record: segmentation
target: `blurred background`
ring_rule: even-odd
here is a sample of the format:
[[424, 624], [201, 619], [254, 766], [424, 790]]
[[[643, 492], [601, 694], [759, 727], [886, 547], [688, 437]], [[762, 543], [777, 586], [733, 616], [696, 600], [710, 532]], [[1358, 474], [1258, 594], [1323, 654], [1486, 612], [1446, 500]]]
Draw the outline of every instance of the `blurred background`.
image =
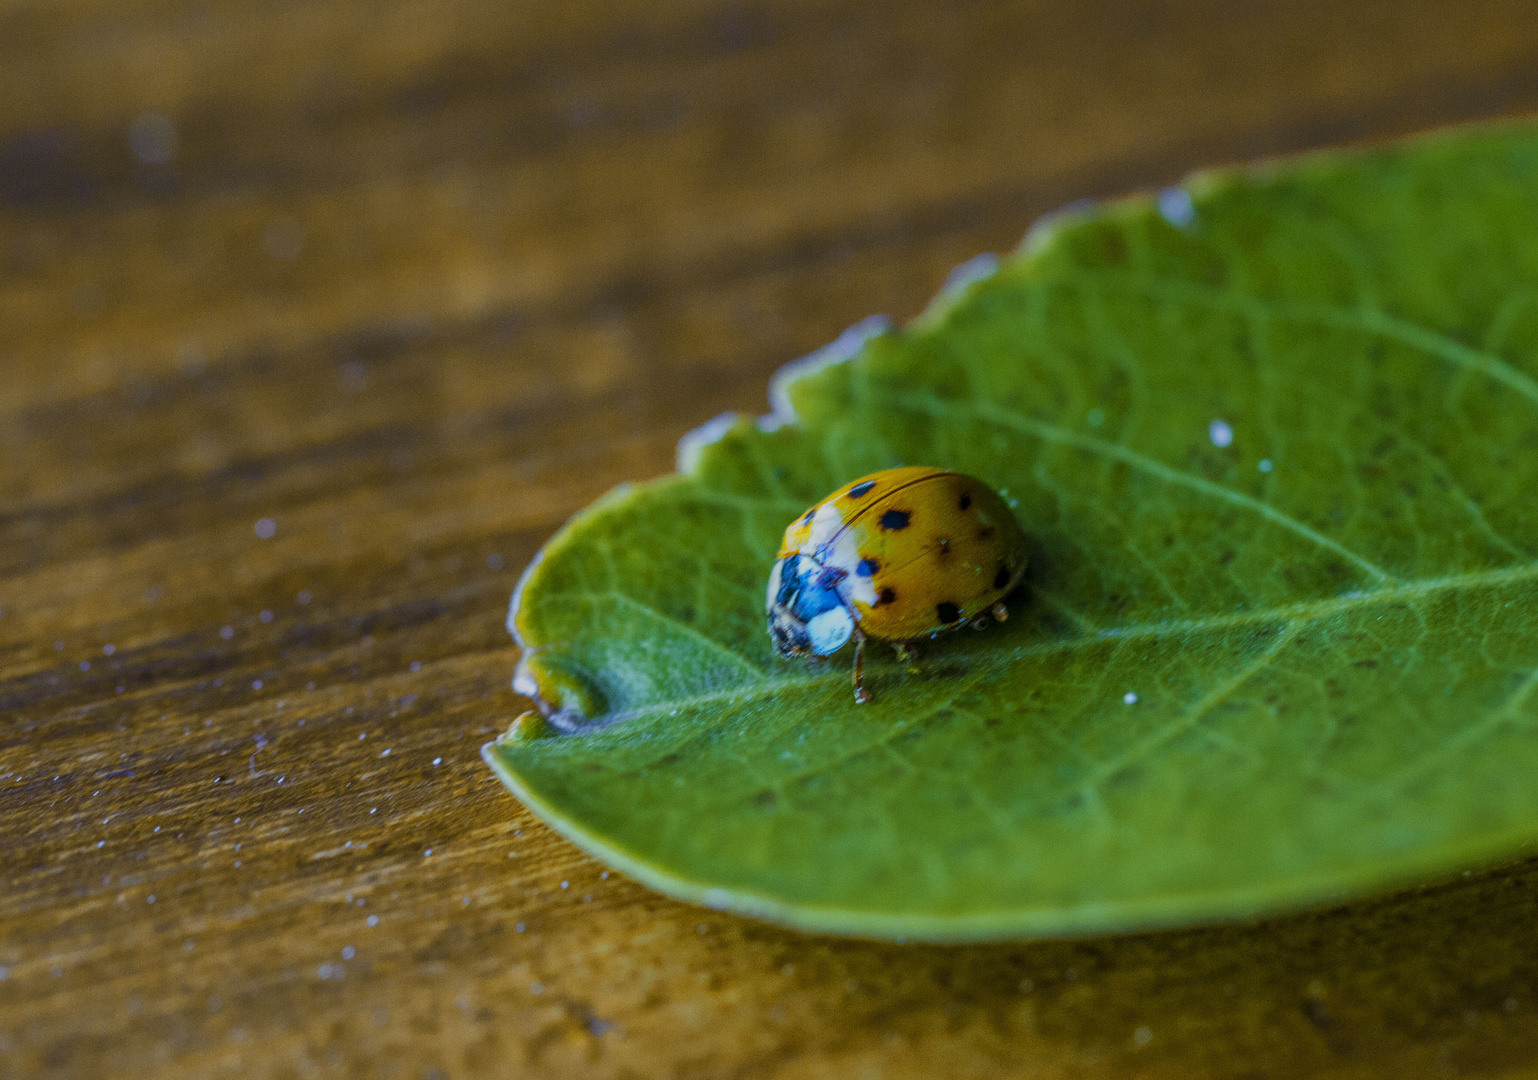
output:
[[[668, 472], [678, 436], [723, 410], [764, 411], [768, 375], [870, 313], [913, 317], [958, 262], [1015, 246], [1032, 219], [1065, 203], [1160, 186], [1202, 167], [1538, 109], [1538, 6], [1516, 0], [1221, 2], [569, 1], [10, 0], [0, 8], [0, 838], [0, 1073], [16, 1076], [1174, 1076], [1516, 1074], [1536, 1060], [1528, 909], [1489, 907], [1508, 879], [1274, 928], [986, 949], [925, 949], [808, 939], [659, 899], [611, 876], [529, 819], [480, 764], [474, 749], [525, 706], [506, 686], [516, 654], [500, 624], [518, 572], [566, 517], [614, 484]], [[1155, 1030], [1140, 1019], [1153, 999], [1176, 1020]], [[1460, 948], [1423, 948], [1455, 926]]]

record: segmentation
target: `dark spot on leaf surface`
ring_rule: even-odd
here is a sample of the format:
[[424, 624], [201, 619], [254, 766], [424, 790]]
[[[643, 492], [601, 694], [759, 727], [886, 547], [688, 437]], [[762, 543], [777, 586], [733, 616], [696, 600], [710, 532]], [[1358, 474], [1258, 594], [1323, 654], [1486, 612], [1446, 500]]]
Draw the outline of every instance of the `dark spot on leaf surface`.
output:
[[868, 481], [859, 484], [849, 490], [846, 495], [847, 498], [856, 499], [863, 497], [870, 492], [875, 485], [875, 481]]
[[947, 601], [938, 604], [936, 610], [939, 621], [943, 624], [947, 624], [958, 621], [963, 614], [956, 604]]
[[910, 512], [893, 509], [883, 512], [879, 522], [883, 529], [894, 531], [904, 529], [910, 522]]
[[771, 790], [766, 789], [756, 792], [752, 798], [753, 804], [759, 809], [765, 811], [770, 811], [774, 809], [777, 803], [777, 795]]

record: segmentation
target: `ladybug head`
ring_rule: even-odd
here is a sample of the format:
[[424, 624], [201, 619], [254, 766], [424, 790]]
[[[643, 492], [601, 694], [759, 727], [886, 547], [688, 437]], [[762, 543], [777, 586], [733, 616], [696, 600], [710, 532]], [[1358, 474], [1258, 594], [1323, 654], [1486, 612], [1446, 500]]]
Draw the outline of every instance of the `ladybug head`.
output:
[[826, 656], [840, 648], [854, 632], [854, 620], [837, 588], [844, 574], [831, 575], [812, 558], [797, 554], [779, 560], [771, 572], [767, 600], [768, 629], [773, 643], [780, 655], [788, 657], [808, 655]]
[[811, 652], [810, 638], [805, 623], [790, 612], [784, 609], [771, 609], [768, 620], [769, 631], [776, 651], [783, 657], [805, 656]]

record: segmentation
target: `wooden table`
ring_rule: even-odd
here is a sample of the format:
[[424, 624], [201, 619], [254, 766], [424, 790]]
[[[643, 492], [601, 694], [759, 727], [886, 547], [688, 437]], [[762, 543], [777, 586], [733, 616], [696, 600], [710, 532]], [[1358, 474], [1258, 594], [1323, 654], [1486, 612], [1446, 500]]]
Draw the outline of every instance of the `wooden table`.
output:
[[501, 625], [516, 575], [564, 518], [616, 483], [668, 471], [679, 435], [724, 409], [762, 411], [769, 373], [873, 311], [911, 317], [965, 257], [1011, 248], [1033, 218], [1067, 201], [1164, 184], [1201, 165], [1374, 138], [1538, 107], [1538, 15], [1531, 4], [1305, 0], [1296, 4], [686, 0], [592, 3], [17, 0], [0, 17], [0, 1076], [14, 1077], [1062, 1077], [1527, 1076], [1538, 1070], [1538, 863], [1519, 864], [1398, 897], [1264, 924], [1097, 940], [951, 949], [818, 939], [670, 902], [607, 872], [533, 821], [490, 776], [476, 750], [526, 705], [507, 688], [516, 652]]

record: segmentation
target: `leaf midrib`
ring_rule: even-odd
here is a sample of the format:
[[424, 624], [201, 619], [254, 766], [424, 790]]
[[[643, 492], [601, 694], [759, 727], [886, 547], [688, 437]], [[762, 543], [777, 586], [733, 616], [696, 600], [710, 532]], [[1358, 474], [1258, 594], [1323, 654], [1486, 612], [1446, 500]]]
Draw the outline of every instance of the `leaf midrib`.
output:
[[[1538, 561], [1513, 567], [1468, 572], [1354, 591], [1325, 599], [1298, 602], [1262, 609], [1194, 618], [1130, 624], [1008, 649], [993, 648], [947, 652], [947, 659], [982, 661], [1001, 658], [1005, 663], [1088, 648], [1098, 644], [1144, 638], [1170, 638], [1276, 624], [1295, 624], [1301, 629], [1329, 617], [1361, 609], [1414, 602], [1451, 591], [1488, 589], [1538, 583]], [[677, 709], [768, 700], [783, 691], [806, 689], [837, 680], [847, 684], [848, 674], [842, 671], [793, 678], [765, 674], [753, 668], [761, 677], [751, 685], [731, 687], [711, 693], [670, 699], [604, 717], [603, 728]], [[750, 667], [752, 661], [718, 642], [716, 646]], [[658, 616], [689, 630], [676, 620], [657, 611]]]

